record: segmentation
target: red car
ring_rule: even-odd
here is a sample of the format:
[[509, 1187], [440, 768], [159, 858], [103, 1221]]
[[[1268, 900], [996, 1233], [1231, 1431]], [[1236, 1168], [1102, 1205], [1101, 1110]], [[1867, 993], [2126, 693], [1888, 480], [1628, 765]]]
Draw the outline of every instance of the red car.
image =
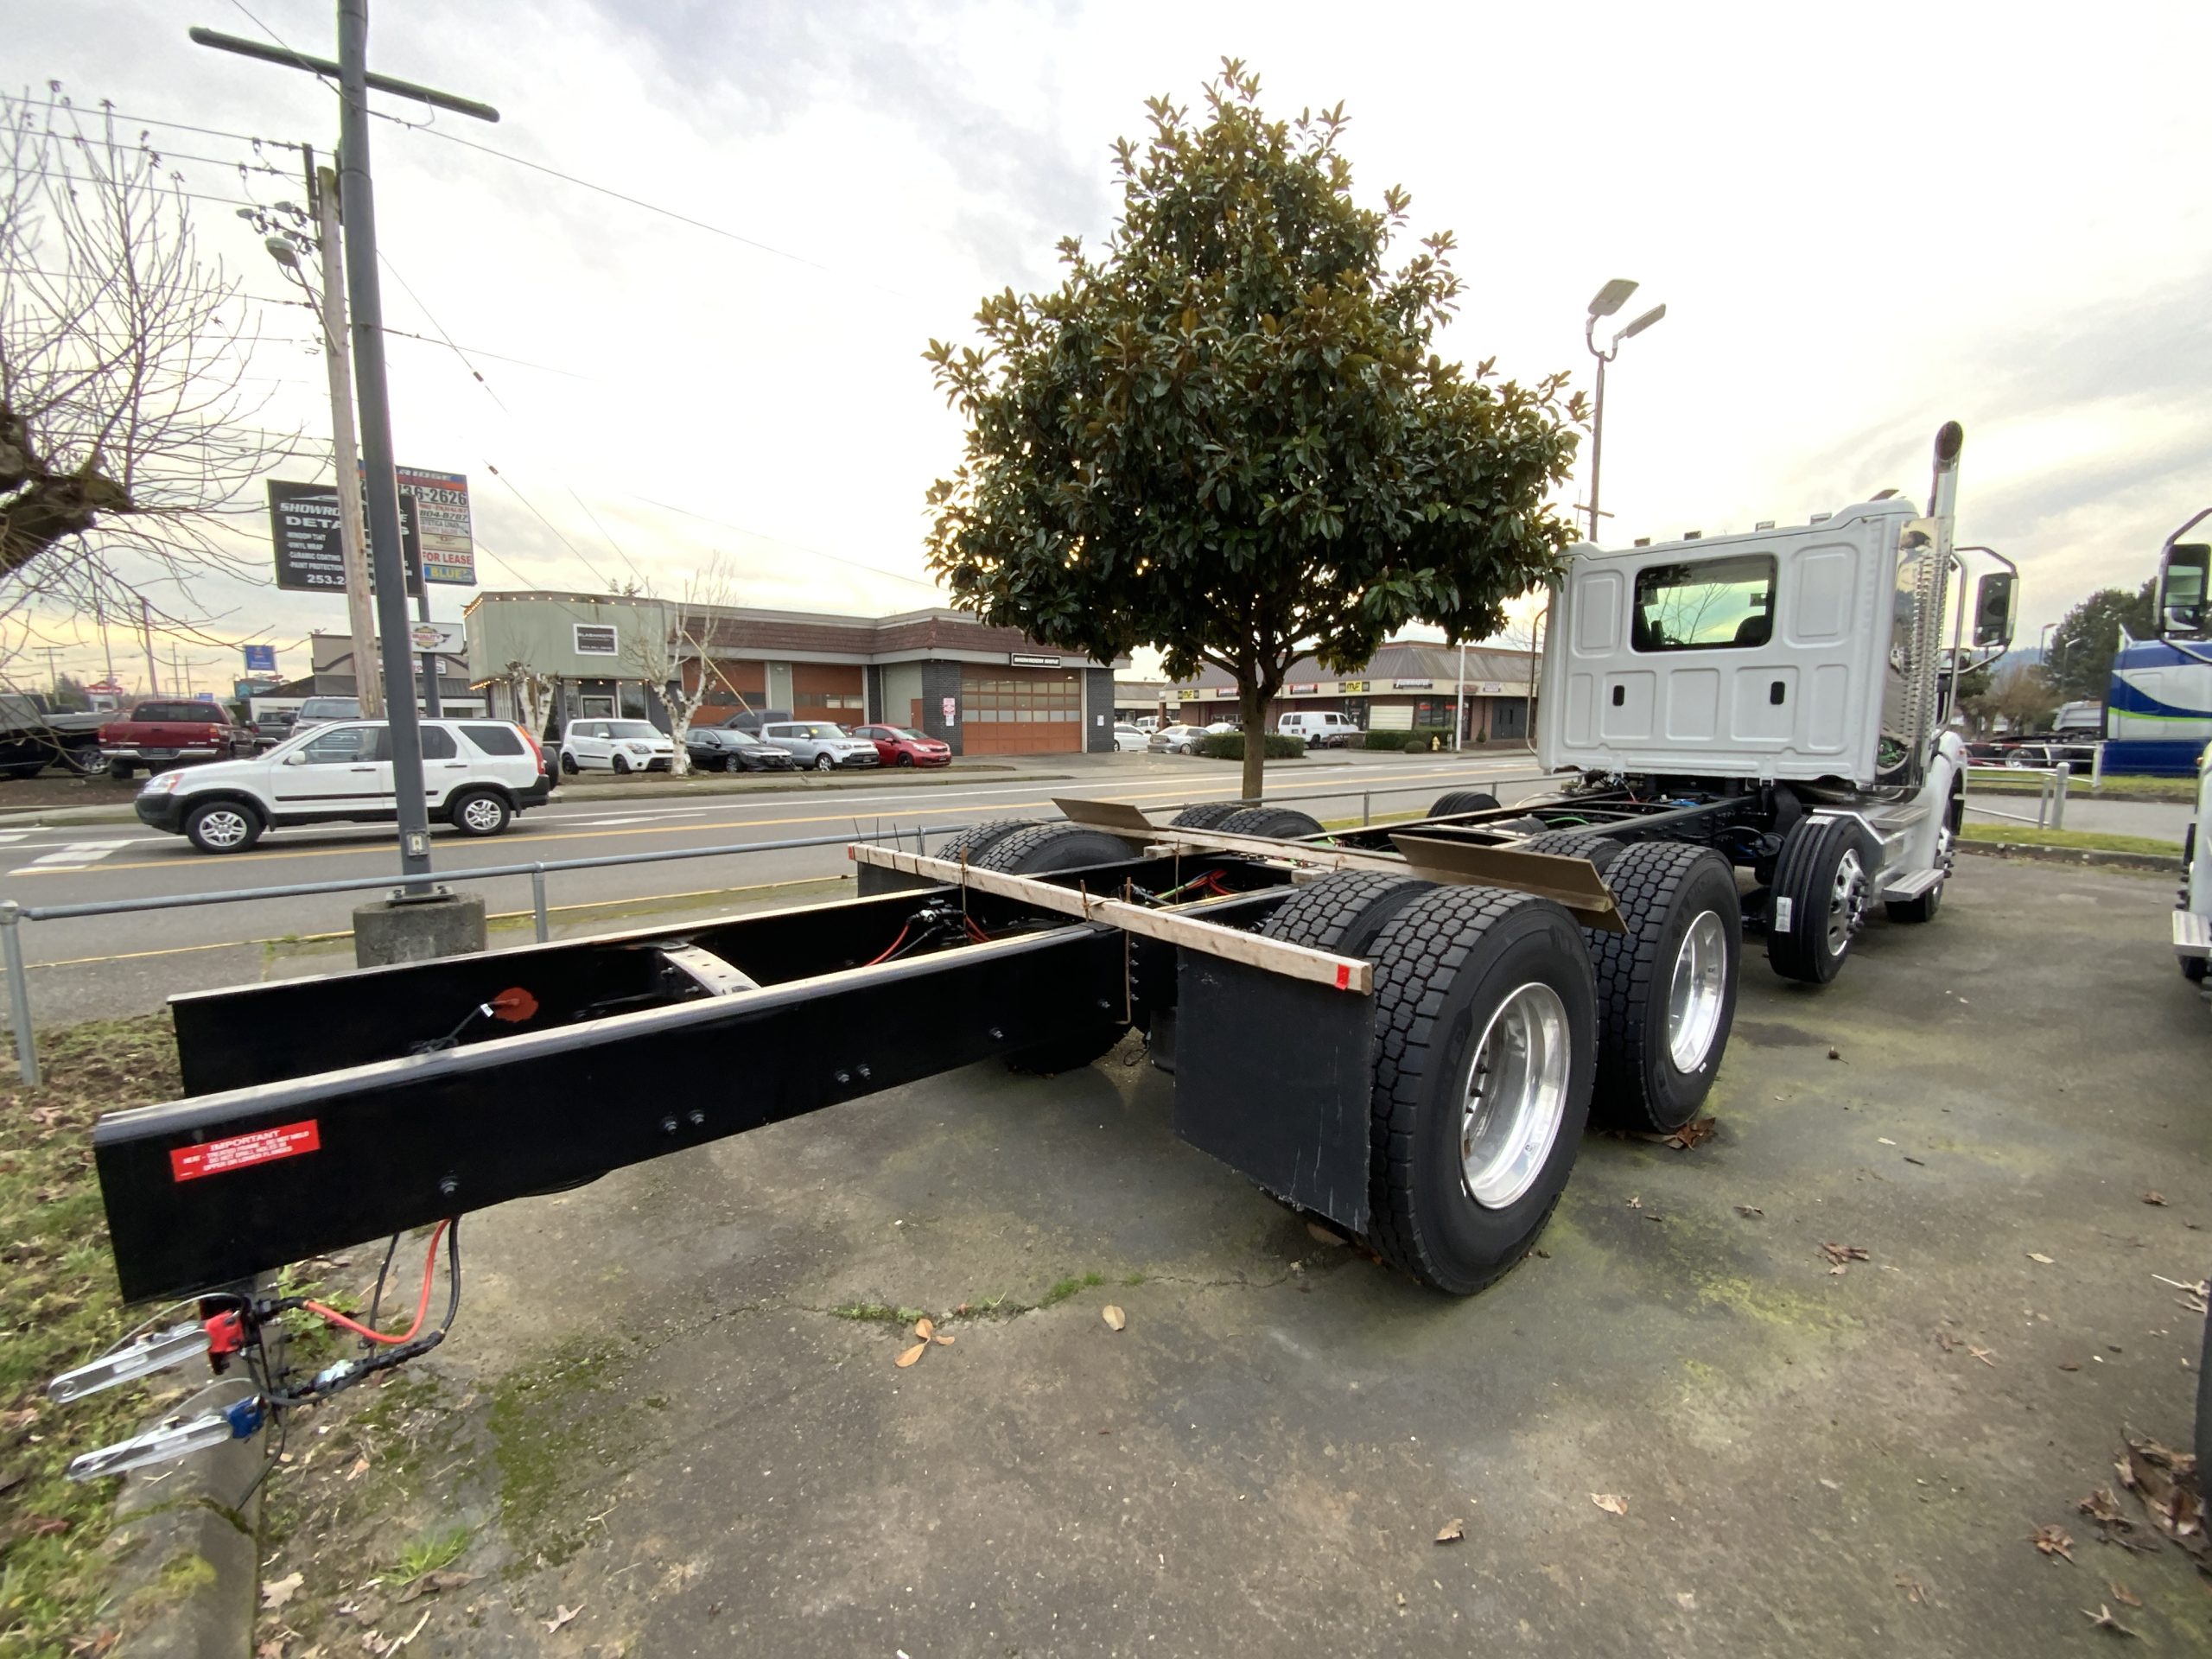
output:
[[913, 730], [883, 725], [865, 725], [852, 728], [852, 735], [874, 742], [881, 765], [901, 766], [948, 766], [952, 757], [949, 744]]

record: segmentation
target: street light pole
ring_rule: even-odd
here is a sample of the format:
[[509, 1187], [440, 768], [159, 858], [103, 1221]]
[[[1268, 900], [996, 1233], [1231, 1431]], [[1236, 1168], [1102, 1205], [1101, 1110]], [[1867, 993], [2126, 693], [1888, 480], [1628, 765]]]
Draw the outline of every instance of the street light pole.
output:
[[1586, 346], [1598, 360], [1592, 423], [1592, 467], [1587, 507], [1590, 540], [1596, 543], [1599, 534], [1604, 404], [1606, 366], [1617, 355], [1623, 341], [1641, 333], [1663, 318], [1667, 312], [1664, 303], [1645, 313], [1612, 336], [1610, 345], [1602, 350], [1594, 340], [1596, 322], [1616, 313], [1639, 285], [1631, 279], [1611, 279], [1591, 300], [1586, 323]]

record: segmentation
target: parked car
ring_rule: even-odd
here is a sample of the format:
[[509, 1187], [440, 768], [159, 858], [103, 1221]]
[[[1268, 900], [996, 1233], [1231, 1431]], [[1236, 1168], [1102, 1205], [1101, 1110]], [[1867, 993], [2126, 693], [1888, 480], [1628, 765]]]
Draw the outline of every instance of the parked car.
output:
[[879, 766], [881, 762], [876, 745], [867, 739], [853, 736], [838, 725], [827, 721], [787, 721], [767, 723], [761, 728], [762, 741], [791, 753], [799, 765], [819, 771]]
[[309, 696], [304, 700], [294, 719], [292, 729], [295, 733], [332, 722], [361, 719], [363, 712], [358, 696]]
[[271, 747], [294, 734], [296, 728], [292, 713], [279, 713], [257, 718], [251, 723], [251, 729], [258, 745], [264, 748]]
[[100, 727], [99, 739], [102, 755], [111, 777], [126, 780], [142, 769], [150, 772], [251, 755], [257, 747], [251, 733], [236, 724], [220, 704], [200, 701], [145, 699]]
[[[156, 830], [185, 836], [200, 852], [234, 853], [251, 848], [269, 829], [328, 822], [392, 822], [397, 817], [389, 726], [378, 721], [329, 723], [296, 735], [262, 755], [162, 772], [143, 786], [135, 803], [138, 818]], [[486, 720], [425, 721], [420, 728], [429, 816], [472, 836], [492, 836], [506, 830], [515, 813], [547, 802], [553, 785], [541, 747], [516, 725]]]
[[727, 726], [692, 727], [686, 733], [686, 748], [693, 765], [702, 769], [725, 772], [793, 771], [798, 764], [788, 752], [760, 741], [752, 732]]
[[1129, 723], [1141, 732], [1147, 735], [1162, 723], [1158, 716], [1149, 715], [1138, 717]]
[[605, 769], [619, 773], [673, 770], [674, 746], [671, 737], [646, 721], [594, 718], [571, 721], [560, 750], [561, 770], [572, 775], [585, 770]]
[[1364, 734], [1356, 722], [1340, 713], [1331, 711], [1300, 710], [1287, 714], [1278, 721], [1278, 733], [1303, 739], [1309, 748], [1322, 747], [1344, 747], [1361, 741]]
[[912, 729], [883, 725], [865, 725], [853, 728], [853, 736], [868, 740], [874, 745], [880, 764], [897, 766], [948, 766], [953, 757], [949, 744]]
[[1160, 728], [1149, 734], [1147, 747], [1152, 753], [1194, 753], [1198, 742], [1207, 734], [1202, 728], [1178, 723]]
[[25, 779], [36, 776], [51, 763], [82, 777], [98, 773], [104, 762], [99, 734], [110, 717], [96, 712], [62, 712], [42, 693], [0, 692], [0, 778]]
[[1204, 728], [1204, 735], [1216, 735], [1235, 734], [1241, 731], [1241, 726], [1234, 721], [1222, 721], [1211, 723]]
[[1117, 723], [1114, 728], [1115, 746], [1117, 753], [1145, 752], [1148, 747], [1148, 734], [1144, 730], [1129, 723]]

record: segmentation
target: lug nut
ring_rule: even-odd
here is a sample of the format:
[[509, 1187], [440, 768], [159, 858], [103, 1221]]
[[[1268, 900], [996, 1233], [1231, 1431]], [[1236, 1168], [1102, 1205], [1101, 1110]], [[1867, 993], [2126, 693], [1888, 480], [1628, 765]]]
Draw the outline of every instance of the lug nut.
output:
[[672, 1116], [664, 1117], [661, 1122], [661, 1129], [664, 1134], [671, 1135], [677, 1133], [678, 1126], [677, 1120]]
[[839, 1070], [835, 1074], [835, 1082], [841, 1086], [849, 1085], [852, 1080], [849, 1073], [843, 1070]]
[[441, 1196], [449, 1198], [454, 1196], [457, 1192], [459, 1185], [456, 1178], [451, 1175], [440, 1179], [439, 1190]]
[[704, 1126], [705, 1116], [702, 1110], [694, 1108], [690, 1110], [687, 1115], [688, 1122], [694, 1127]]
[[867, 1080], [872, 1077], [872, 1071], [869, 1066], [864, 1064], [856, 1066], [855, 1071], [859, 1079]]

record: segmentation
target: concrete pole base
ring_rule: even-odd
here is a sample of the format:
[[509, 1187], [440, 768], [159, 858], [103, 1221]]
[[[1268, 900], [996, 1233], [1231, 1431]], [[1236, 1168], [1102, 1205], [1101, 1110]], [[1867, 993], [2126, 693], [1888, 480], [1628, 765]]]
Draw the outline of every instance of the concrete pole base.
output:
[[385, 900], [357, 907], [353, 915], [357, 966], [363, 968], [426, 961], [451, 956], [483, 952], [487, 947], [486, 906], [480, 895], [440, 892], [428, 899]]

